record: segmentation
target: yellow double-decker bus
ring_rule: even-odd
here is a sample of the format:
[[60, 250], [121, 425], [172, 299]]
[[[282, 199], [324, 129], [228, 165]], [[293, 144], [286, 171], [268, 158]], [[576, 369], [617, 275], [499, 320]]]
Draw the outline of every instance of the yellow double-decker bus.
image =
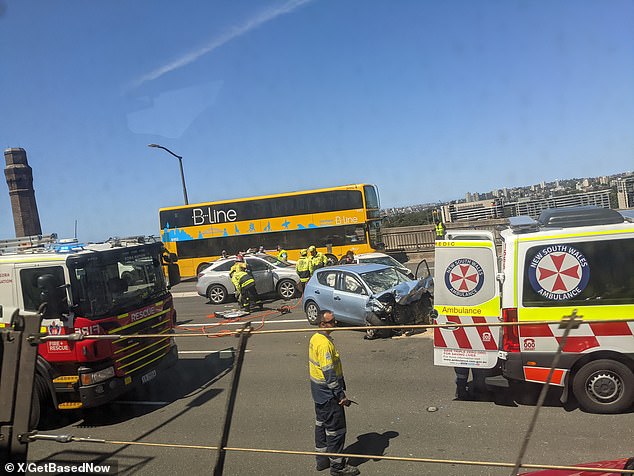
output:
[[262, 246], [267, 250], [274, 250], [278, 244], [287, 250], [289, 259], [296, 260], [301, 249], [314, 245], [332, 260], [338, 260], [349, 250], [359, 253], [369, 252], [382, 248], [381, 237], [381, 223], [379, 197], [376, 186], [368, 184], [356, 184], [343, 186], [254, 197], [161, 208], [159, 214], [162, 241], [169, 252], [177, 254], [180, 272], [183, 277], [194, 277], [206, 266], [221, 255], [223, 250], [230, 254]]

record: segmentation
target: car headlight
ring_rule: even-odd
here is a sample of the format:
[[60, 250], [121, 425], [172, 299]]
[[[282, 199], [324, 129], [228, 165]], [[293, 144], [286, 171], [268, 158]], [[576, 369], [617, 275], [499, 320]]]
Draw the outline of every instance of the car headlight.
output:
[[80, 374], [80, 380], [83, 385], [91, 385], [111, 378], [115, 376], [115, 371], [113, 366], [94, 372]]

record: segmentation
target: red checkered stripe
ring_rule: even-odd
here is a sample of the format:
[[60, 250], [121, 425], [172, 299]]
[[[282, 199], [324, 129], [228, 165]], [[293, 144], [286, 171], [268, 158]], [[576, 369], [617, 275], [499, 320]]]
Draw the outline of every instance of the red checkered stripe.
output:
[[[477, 350], [498, 351], [498, 327], [491, 327], [487, 326], [450, 328], [434, 328], [434, 347], [439, 348], [464, 349]], [[481, 317], [483, 316], [447, 316], [440, 316], [435, 320], [439, 324], [447, 323], [468, 324], [474, 323], [481, 324], [487, 324], [499, 323], [498, 316]]]
[[[564, 345], [563, 352], [572, 353], [578, 353], [591, 352], [595, 350], [612, 350], [622, 352], [634, 353], [634, 322], [610, 322], [608, 323], [599, 323], [581, 324], [578, 329], [572, 329]], [[520, 348], [521, 352], [556, 352], [563, 335], [565, 329], [560, 329], [558, 324], [537, 324], [519, 326]]]

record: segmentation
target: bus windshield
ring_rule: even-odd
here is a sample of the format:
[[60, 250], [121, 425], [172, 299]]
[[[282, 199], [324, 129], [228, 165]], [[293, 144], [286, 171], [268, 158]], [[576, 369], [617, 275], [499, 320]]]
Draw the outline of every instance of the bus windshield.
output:
[[73, 311], [82, 317], [95, 318], [121, 313], [144, 305], [163, 296], [168, 291], [157, 248], [148, 246], [137, 246], [139, 247], [124, 248], [87, 255], [82, 255], [69, 260], [69, 266], [73, 304]]

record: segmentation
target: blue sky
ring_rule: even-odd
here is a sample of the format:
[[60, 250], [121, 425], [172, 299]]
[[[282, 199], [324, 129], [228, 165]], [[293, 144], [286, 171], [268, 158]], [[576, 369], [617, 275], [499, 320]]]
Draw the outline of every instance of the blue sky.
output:
[[[158, 208], [184, 203], [177, 160], [164, 151], [146, 147], [156, 142], [182, 155], [190, 203], [361, 182], [378, 184], [383, 208], [461, 198], [468, 193], [574, 177], [607, 175], [634, 169], [634, 1], [526, 0], [375, 1], [371, 0], [194, 1], [152, 0], [66, 1], [0, 0], [0, 145], [26, 148], [31, 167], [43, 231], [71, 237], [77, 219], [80, 240], [101, 240], [113, 236], [158, 233]], [[0, 194], [0, 239], [15, 236], [7, 190]]]

